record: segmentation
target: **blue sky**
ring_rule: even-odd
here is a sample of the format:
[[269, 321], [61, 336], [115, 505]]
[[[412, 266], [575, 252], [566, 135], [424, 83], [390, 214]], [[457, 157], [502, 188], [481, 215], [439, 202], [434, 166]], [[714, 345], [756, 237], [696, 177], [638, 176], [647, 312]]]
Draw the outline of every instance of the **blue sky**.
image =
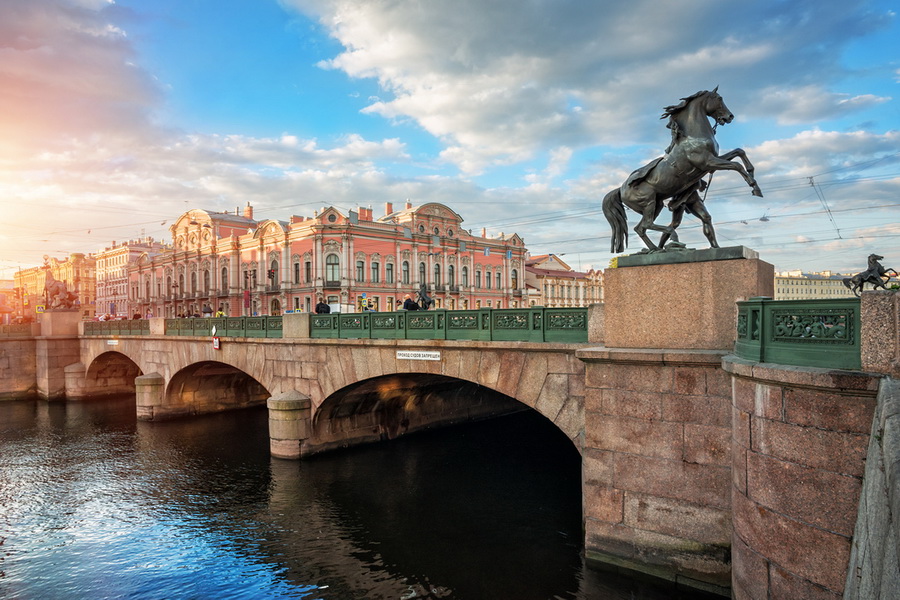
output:
[[[737, 173], [717, 173], [706, 199], [722, 246], [746, 244], [779, 269], [862, 271], [867, 254], [878, 251], [892, 267], [900, 263], [900, 24], [891, 2], [804, 0], [725, 3], [706, 0], [609, 2], [557, 0], [459, 0], [454, 2], [317, 0], [6, 0], [0, 8], [0, 278], [42, 261], [40, 256], [92, 251], [146, 234], [168, 241], [168, 226], [187, 209], [232, 210], [251, 201], [257, 218], [286, 219], [332, 205], [344, 210], [371, 205], [380, 217], [385, 202], [443, 202], [461, 214], [473, 232], [519, 232], [533, 254], [564, 253], [575, 268], [605, 268], [609, 260], [609, 226], [599, 209], [602, 198], [632, 171], [662, 153], [670, 138], [660, 111], [684, 96], [716, 86], [737, 119], [717, 131], [721, 150], [744, 147], [756, 167], [764, 198], [754, 198]], [[689, 246], [707, 247], [696, 220], [688, 215], [679, 231]], [[632, 233], [629, 252], [643, 247]]]

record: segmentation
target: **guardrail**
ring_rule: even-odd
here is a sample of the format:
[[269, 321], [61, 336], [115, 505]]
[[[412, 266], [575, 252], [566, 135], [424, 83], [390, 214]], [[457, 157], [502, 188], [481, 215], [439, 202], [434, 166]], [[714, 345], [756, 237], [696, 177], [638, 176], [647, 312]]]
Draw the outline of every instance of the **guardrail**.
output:
[[172, 319], [165, 319], [165, 335], [236, 337], [271, 338], [282, 338], [283, 316], [259, 316], [257, 317], [211, 317]]
[[33, 336], [32, 328], [31, 324], [13, 324], [9, 325], [0, 325], [0, 338], [25, 337], [29, 337]]
[[857, 370], [861, 368], [860, 347], [860, 299], [776, 301], [766, 298], [752, 298], [738, 303], [737, 332], [734, 352], [738, 357], [750, 360], [788, 365]]
[[316, 314], [310, 316], [310, 338], [369, 339], [386, 339], [516, 341], [584, 343], [588, 341], [588, 325], [587, 308], [531, 308], [527, 309], [500, 309], [411, 311]]
[[84, 321], [84, 335], [148, 335], [150, 332], [150, 322], [145, 319], [133, 319], [129, 320], [95, 321]]

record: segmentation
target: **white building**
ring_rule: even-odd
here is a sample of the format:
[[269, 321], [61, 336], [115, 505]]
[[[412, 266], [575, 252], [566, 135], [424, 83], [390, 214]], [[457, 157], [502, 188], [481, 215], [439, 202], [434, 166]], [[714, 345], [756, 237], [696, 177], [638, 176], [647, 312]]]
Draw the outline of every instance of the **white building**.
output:
[[603, 274], [601, 270], [590, 270], [586, 272], [575, 271], [557, 255], [549, 254], [530, 257], [525, 262], [526, 286], [528, 294], [528, 305], [533, 306], [558, 307], [583, 307], [604, 301], [602, 284]]
[[96, 254], [96, 315], [102, 315], [107, 314], [113, 317], [132, 317], [128, 312], [129, 278], [128, 269], [144, 252], [153, 257], [165, 248], [164, 244], [155, 241], [150, 237], [142, 239], [129, 241], [118, 244], [114, 241], [111, 246], [104, 249]]

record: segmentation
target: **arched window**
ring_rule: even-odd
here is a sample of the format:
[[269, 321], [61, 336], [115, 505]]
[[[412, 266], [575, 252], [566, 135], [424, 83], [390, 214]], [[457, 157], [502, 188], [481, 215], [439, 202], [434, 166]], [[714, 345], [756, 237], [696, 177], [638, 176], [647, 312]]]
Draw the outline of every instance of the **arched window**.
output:
[[190, 282], [190, 290], [193, 294], [197, 291], [197, 275], [195, 271], [191, 271]]
[[334, 254], [329, 254], [326, 258], [325, 264], [326, 268], [326, 281], [332, 283], [340, 282], [340, 260], [338, 255]]
[[485, 272], [485, 285], [486, 289], [491, 289], [492, 285], [492, 276], [490, 272]]
[[482, 276], [481, 271], [477, 270], [476, 269], [475, 276], [475, 288], [479, 288], [480, 290], [481, 286]]
[[433, 283], [437, 286], [441, 284], [441, 269], [440, 264], [435, 263], [434, 268], [434, 279]]
[[394, 263], [386, 263], [386, 274], [385, 281], [390, 284], [394, 283]]
[[511, 285], [512, 289], [517, 290], [518, 288], [518, 274], [516, 269], [512, 269], [511, 272]]
[[180, 294], [184, 293], [186, 291], [185, 288], [185, 281], [184, 274], [180, 274], [179, 277], [178, 282], [178, 286], [176, 292]]
[[365, 262], [362, 260], [358, 260], [356, 263], [356, 280], [359, 282], [365, 282]]
[[210, 284], [210, 274], [209, 270], [203, 270], [203, 291], [205, 294], [209, 294]]
[[270, 264], [269, 270], [266, 274], [272, 285], [277, 284], [279, 277], [279, 264], [277, 260], [272, 260]]
[[455, 285], [455, 270], [454, 265], [448, 265], [447, 276], [447, 281], [448, 285], [453, 286]]
[[424, 262], [421, 262], [419, 266], [419, 284], [425, 283], [427, 282], [426, 277], [426, 266]]
[[220, 288], [222, 292], [227, 292], [229, 284], [228, 279], [228, 267], [222, 267], [221, 271]]
[[468, 287], [469, 283], [468, 278], [468, 268], [467, 266], [463, 266], [461, 270], [461, 285], [464, 287]]
[[402, 284], [410, 284], [410, 266], [408, 261], [403, 261], [402, 266]]
[[496, 289], [499, 289], [498, 290], [502, 289], [502, 280], [501, 273], [498, 271], [496, 274]]
[[370, 267], [371, 273], [371, 277], [370, 279], [372, 283], [380, 283], [380, 264], [376, 262], [372, 262]]

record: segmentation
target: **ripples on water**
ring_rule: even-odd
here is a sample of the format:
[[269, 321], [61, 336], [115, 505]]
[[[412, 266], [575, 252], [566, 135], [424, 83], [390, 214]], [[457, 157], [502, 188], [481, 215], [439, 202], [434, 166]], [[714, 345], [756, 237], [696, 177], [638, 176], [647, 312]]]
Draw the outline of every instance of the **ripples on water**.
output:
[[573, 446], [541, 417], [533, 412], [433, 432], [297, 462], [270, 459], [265, 409], [159, 423], [136, 423], [134, 398], [83, 403], [0, 402], [0, 599], [190, 598], [215, 599], [299, 598], [325, 600], [443, 598], [468, 599], [655, 599], [700, 597], [658, 590], [650, 585], [583, 568], [579, 456]]

